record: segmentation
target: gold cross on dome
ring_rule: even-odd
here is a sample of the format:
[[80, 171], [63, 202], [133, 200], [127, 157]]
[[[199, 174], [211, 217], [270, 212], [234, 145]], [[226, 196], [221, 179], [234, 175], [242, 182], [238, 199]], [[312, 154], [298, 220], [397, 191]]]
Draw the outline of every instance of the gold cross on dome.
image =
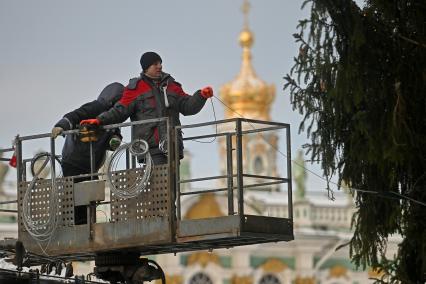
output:
[[248, 28], [248, 15], [250, 8], [250, 2], [249, 4], [248, 0], [243, 0], [243, 3], [241, 9], [243, 13], [244, 17], [244, 27], [247, 28]]

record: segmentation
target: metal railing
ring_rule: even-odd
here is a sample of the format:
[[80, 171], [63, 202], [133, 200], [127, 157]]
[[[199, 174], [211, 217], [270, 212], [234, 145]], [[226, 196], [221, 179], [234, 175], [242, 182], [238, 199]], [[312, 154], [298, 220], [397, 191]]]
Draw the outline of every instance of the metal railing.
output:
[[[228, 215], [233, 215], [237, 214], [244, 219], [244, 189], [251, 188], [256, 188], [285, 183], [287, 184], [288, 200], [288, 216], [291, 221], [293, 220], [292, 199], [291, 162], [290, 125], [285, 123], [281, 123], [239, 118], [229, 119], [183, 126], [176, 126], [175, 131], [175, 137], [180, 130], [187, 128], [196, 128], [208, 126], [216, 126], [222, 124], [233, 125], [233, 130], [213, 134], [201, 135], [186, 137], [182, 140], [190, 140], [220, 137], [225, 137], [226, 153], [226, 174], [192, 179], [180, 180], [178, 171], [175, 185], [177, 197], [177, 219], [182, 221], [181, 210], [181, 197], [187, 195], [193, 195], [206, 193], [227, 192], [228, 208]], [[243, 139], [244, 135], [269, 131], [279, 130], [284, 128], [285, 132], [286, 150], [286, 177], [281, 177], [249, 174], [243, 172]], [[226, 179], [226, 187], [222, 187], [204, 190], [198, 190], [187, 192], [181, 192], [181, 184], [220, 179]], [[244, 178], [254, 178], [268, 181], [248, 185], [244, 185]], [[237, 196], [238, 203], [237, 213], [234, 209], [234, 190], [237, 190]], [[175, 160], [175, 167], [179, 172], [179, 160]], [[243, 123], [249, 124], [252, 129], [244, 129]], [[177, 141], [175, 141], [175, 155], [178, 155]], [[254, 128], [253, 124], [267, 126], [260, 128]]]
[[[1, 208], [1, 207], [5, 205], [7, 206], [13, 204], [17, 205], [17, 200], [8, 200], [4, 201], [0, 201], [0, 208], [0, 212], [9, 213], [18, 213], [18, 211], [13, 209], [5, 208]], [[0, 161], [7, 162], [11, 161], [10, 160], [10, 158], [6, 158], [2, 156], [5, 153], [14, 153], [15, 149], [13, 148], [6, 148], [4, 149], [0, 149], [0, 155], [1, 153]]]
[[[172, 127], [167, 117], [153, 119], [121, 123], [102, 126], [101, 129], [108, 130], [151, 123], [166, 123], [167, 132], [168, 168], [169, 191], [172, 197], [170, 207], [178, 220], [182, 220], [181, 211], [181, 196], [207, 193], [226, 192], [228, 203], [228, 215], [238, 215], [244, 218], [244, 189], [262, 187], [286, 183], [288, 196], [288, 218], [293, 221], [292, 204], [291, 159], [290, 132], [290, 124], [249, 119], [236, 118], [203, 123]], [[183, 138], [184, 141], [189, 140], [224, 137], [226, 148], [226, 174], [206, 177], [181, 180], [179, 171], [180, 165], [179, 155], [178, 134], [184, 129], [206, 127], [204, 126], [232, 125], [227, 130], [219, 133], [192, 136]], [[268, 131], [276, 131], [285, 129], [285, 146], [286, 166], [285, 177], [269, 176], [255, 174], [243, 173], [243, 142], [244, 136]], [[51, 168], [50, 175], [52, 180], [56, 179], [55, 165], [56, 161], [55, 157], [59, 157], [56, 153], [55, 140], [49, 133], [35, 135], [19, 136], [15, 137], [15, 148], [0, 150], [2, 152], [15, 150], [17, 161], [17, 182], [26, 181], [26, 164], [32, 159], [24, 159], [22, 155], [23, 142], [30, 140], [46, 138], [50, 139], [50, 156]], [[187, 192], [181, 192], [181, 184], [190, 183], [201, 181], [217, 180], [226, 178], [226, 186], [207, 190], [198, 190]], [[91, 141], [90, 161], [91, 169], [90, 173], [76, 176], [74, 178], [99, 176], [103, 174], [94, 171], [94, 159]], [[130, 155], [127, 150], [125, 160], [126, 169], [135, 168], [136, 164], [135, 157]], [[255, 184], [244, 184], [244, 178], [250, 178], [263, 181]], [[63, 131], [62, 135], [72, 135], [79, 134], [79, 129]], [[238, 201], [236, 211], [234, 207], [234, 197], [235, 189]], [[263, 126], [256, 128], [253, 124]], [[252, 127], [242, 127], [248, 125]]]
[[[50, 133], [22, 136], [16, 136], [14, 142], [16, 148], [6, 149], [7, 150], [15, 150], [17, 161], [17, 182], [26, 181], [26, 167], [27, 163], [31, 162], [33, 158], [23, 158], [22, 154], [23, 142], [26, 141], [46, 138], [50, 138], [50, 150], [48, 153], [50, 154], [51, 170], [51, 178], [56, 179], [55, 164], [55, 157], [60, 158], [61, 156], [56, 154], [55, 138], [52, 137]], [[167, 129], [170, 129], [170, 123], [166, 117], [158, 118], [139, 121], [127, 122], [100, 126], [100, 129], [107, 130], [111, 130], [113, 129], [152, 123], [166, 123]], [[93, 142], [88, 142], [90, 145], [90, 159], [89, 161], [91, 170], [90, 173], [74, 176], [74, 178], [87, 177], [95, 177], [103, 174], [95, 172], [94, 163]], [[135, 158], [131, 159], [129, 153], [126, 153], [126, 167], [127, 169], [136, 167]], [[61, 133], [63, 136], [79, 134], [80, 130], [78, 129], [73, 129]], [[170, 130], [166, 133], [171, 133], [171, 130]]]

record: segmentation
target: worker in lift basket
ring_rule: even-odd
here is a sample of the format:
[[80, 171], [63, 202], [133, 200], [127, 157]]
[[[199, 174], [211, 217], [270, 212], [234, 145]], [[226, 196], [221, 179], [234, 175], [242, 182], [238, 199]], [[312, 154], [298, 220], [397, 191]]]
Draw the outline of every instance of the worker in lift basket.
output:
[[[140, 63], [142, 68], [142, 72], [139, 77], [130, 79], [129, 83], [125, 88], [122, 98], [109, 110], [100, 114], [93, 119], [83, 120], [80, 124], [87, 124], [104, 125], [123, 122], [129, 117], [133, 121], [143, 120], [164, 117], [169, 117], [171, 122], [172, 126], [180, 125], [179, 114], [188, 115], [193, 115], [199, 112], [203, 107], [207, 99], [213, 96], [213, 91], [211, 87], [206, 87], [197, 91], [191, 96], [184, 92], [180, 83], [176, 82], [172, 75], [162, 72], [162, 59], [156, 52], [146, 52], [141, 56]], [[134, 126], [132, 133], [133, 135], [132, 139], [142, 139], [148, 142], [150, 154], [155, 165], [163, 164], [167, 163], [166, 148], [164, 147], [167, 135], [166, 130], [166, 126], [164, 122], [154, 123], [142, 124]], [[182, 134], [178, 133], [179, 159], [183, 158], [183, 145]]]
[[[75, 110], [64, 115], [64, 117], [56, 123], [51, 132], [54, 139], [64, 131], [78, 128], [81, 120], [96, 116], [112, 107], [122, 96], [124, 88], [122, 84], [116, 82], [106, 86], [96, 100], [85, 104]], [[61, 166], [64, 177], [91, 173], [90, 156], [90, 143], [83, 142], [79, 134], [72, 135], [67, 135], [62, 151], [62, 159]], [[97, 129], [96, 141], [93, 141], [92, 147], [94, 158], [94, 172], [96, 173], [104, 163], [107, 150], [114, 150], [120, 146], [122, 137], [118, 128], [111, 131], [106, 131]], [[87, 223], [87, 215], [85, 206], [76, 206], [74, 209], [76, 225]], [[89, 177], [79, 177], [74, 179], [75, 182], [79, 182], [92, 179]]]
[[[52, 137], [55, 138], [64, 131], [74, 129], [79, 127], [80, 121], [100, 114], [105, 111], [111, 108], [122, 96], [124, 88], [122, 84], [116, 82], [106, 86], [96, 100], [85, 104], [75, 110], [64, 115], [64, 117], [56, 123], [52, 130]], [[83, 174], [87, 174], [91, 172], [90, 159], [90, 143], [82, 142], [78, 134], [73, 135], [67, 135], [62, 151], [62, 170], [64, 176], [74, 176]], [[115, 129], [112, 131], [107, 131], [99, 130], [97, 134], [97, 140], [92, 143], [94, 158], [94, 172], [96, 173], [104, 163], [107, 150], [115, 150], [121, 143], [121, 137], [119, 129]], [[73, 181], [78, 182], [86, 180], [90, 180], [90, 177], [79, 177]]]

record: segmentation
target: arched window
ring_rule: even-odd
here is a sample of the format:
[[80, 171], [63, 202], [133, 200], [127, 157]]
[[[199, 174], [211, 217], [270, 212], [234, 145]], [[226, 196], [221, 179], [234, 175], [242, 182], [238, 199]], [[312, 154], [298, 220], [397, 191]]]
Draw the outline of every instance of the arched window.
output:
[[271, 274], [266, 274], [260, 279], [259, 284], [281, 284], [280, 280], [275, 276]]
[[261, 156], [256, 156], [254, 160], [254, 164], [253, 166], [255, 174], [260, 174], [264, 172], [265, 171], [265, 167], [264, 162]]
[[189, 282], [189, 284], [213, 284], [213, 283], [211, 279], [208, 275], [205, 274], [200, 272], [201, 273], [196, 273], [196, 274], [192, 276]]

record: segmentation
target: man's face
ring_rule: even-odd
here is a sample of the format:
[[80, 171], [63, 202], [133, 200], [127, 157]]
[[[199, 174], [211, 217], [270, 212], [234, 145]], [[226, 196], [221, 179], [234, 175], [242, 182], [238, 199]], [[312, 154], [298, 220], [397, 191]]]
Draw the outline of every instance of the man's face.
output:
[[145, 72], [145, 73], [148, 77], [156, 79], [161, 77], [162, 69], [162, 65], [161, 61], [157, 61], [157, 62], [148, 67], [148, 68]]

